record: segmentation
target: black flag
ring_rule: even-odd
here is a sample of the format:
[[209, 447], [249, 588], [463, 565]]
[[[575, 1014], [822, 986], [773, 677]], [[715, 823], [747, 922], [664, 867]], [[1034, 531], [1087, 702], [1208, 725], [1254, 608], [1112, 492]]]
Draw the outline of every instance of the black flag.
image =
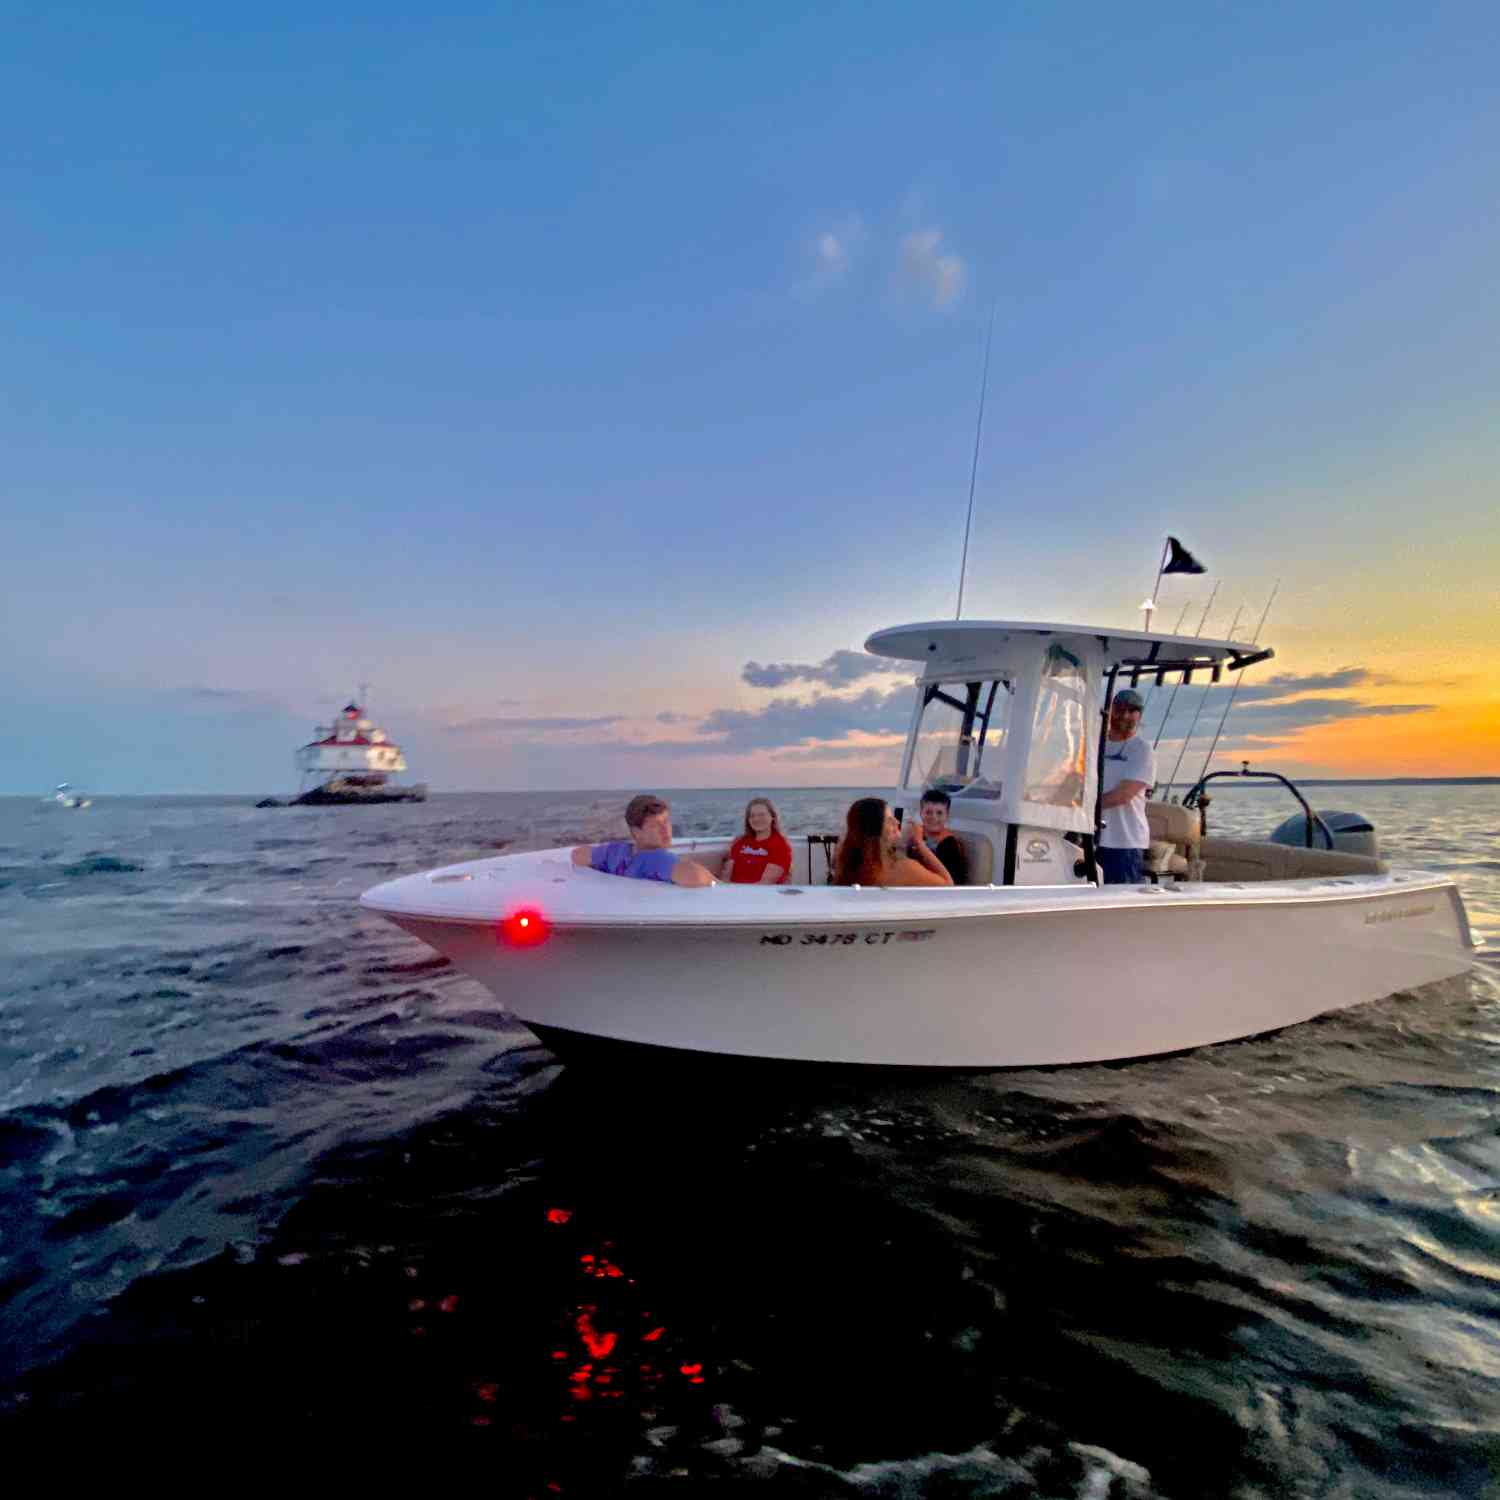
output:
[[1163, 575], [1176, 573], [1193, 574], [1202, 574], [1206, 572], [1205, 567], [1174, 537], [1167, 537], [1170, 554], [1169, 559], [1161, 570]]

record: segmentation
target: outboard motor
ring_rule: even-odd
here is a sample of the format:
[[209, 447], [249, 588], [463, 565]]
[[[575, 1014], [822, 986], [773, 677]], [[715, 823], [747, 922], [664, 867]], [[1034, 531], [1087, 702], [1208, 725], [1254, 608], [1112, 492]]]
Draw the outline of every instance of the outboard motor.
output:
[[1336, 851], [1379, 858], [1378, 840], [1373, 825], [1361, 814], [1339, 811], [1317, 810], [1310, 845], [1307, 836], [1307, 818], [1301, 813], [1285, 819], [1270, 835], [1270, 841], [1284, 845]]

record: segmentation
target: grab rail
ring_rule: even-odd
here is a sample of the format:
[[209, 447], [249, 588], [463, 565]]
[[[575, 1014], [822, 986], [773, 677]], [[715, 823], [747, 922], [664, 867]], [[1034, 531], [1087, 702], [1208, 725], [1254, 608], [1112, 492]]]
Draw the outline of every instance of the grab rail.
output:
[[807, 853], [808, 885], [817, 883], [813, 866], [813, 853], [815, 845], [821, 845], [824, 857], [825, 869], [824, 883], [832, 884], [834, 853], [839, 840], [838, 835], [810, 833], [806, 835], [808, 848]]
[[[1208, 782], [1225, 777], [1274, 780], [1286, 787], [1302, 807], [1305, 817], [1305, 845], [1311, 850], [1314, 846], [1313, 832], [1314, 824], [1320, 829], [1328, 850], [1336, 848], [1332, 831], [1320, 816], [1313, 811], [1303, 795], [1293, 782], [1279, 773], [1250, 770], [1248, 762], [1243, 762], [1240, 771], [1217, 771], [1203, 776], [1183, 797], [1181, 806], [1192, 808], [1204, 806], [1203, 791]], [[1204, 818], [1204, 832], [1207, 832], [1206, 812]]]

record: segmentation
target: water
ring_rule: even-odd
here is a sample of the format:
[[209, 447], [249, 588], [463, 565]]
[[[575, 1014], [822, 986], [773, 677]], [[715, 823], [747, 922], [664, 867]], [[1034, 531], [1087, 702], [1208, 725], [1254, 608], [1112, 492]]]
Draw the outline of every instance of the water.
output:
[[[0, 1017], [0, 1430], [13, 1440], [199, 1429], [242, 1439], [306, 1424], [347, 1436], [422, 1438], [459, 1430], [492, 1447], [500, 1494], [591, 1496], [740, 1486], [785, 1496], [1444, 1496], [1500, 1494], [1500, 971], [1491, 952], [1474, 975], [1279, 1033], [1159, 1061], [900, 1084], [753, 1072], [733, 1083], [676, 1072], [562, 1070], [475, 985], [390, 925], [357, 912], [355, 896], [381, 878], [463, 858], [615, 834], [622, 795], [442, 796], [424, 805], [264, 811], [227, 799], [101, 800], [85, 813], [0, 801], [0, 924], [8, 954]], [[1366, 812], [1395, 860], [1457, 875], [1476, 928], [1500, 951], [1500, 788], [1490, 787], [1317, 788], [1314, 804]], [[1291, 809], [1275, 794], [1231, 787], [1212, 808], [1221, 831], [1264, 832]], [[729, 831], [743, 796], [715, 791], [674, 797], [678, 833]], [[834, 826], [852, 792], [780, 793], [789, 824]]]

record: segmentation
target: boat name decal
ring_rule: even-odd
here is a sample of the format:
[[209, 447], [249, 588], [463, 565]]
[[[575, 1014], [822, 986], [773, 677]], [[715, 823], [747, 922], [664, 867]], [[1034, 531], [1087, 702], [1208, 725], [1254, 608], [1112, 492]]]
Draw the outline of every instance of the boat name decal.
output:
[[1408, 907], [1366, 914], [1364, 920], [1367, 925], [1428, 915], [1436, 909], [1433, 904]]
[[933, 937], [937, 929], [899, 930], [892, 929], [866, 932], [805, 933], [799, 936], [791, 933], [767, 933], [760, 936], [760, 944], [784, 947], [795, 944], [799, 946], [847, 946], [862, 942], [867, 945], [885, 945], [892, 941], [924, 941]]

